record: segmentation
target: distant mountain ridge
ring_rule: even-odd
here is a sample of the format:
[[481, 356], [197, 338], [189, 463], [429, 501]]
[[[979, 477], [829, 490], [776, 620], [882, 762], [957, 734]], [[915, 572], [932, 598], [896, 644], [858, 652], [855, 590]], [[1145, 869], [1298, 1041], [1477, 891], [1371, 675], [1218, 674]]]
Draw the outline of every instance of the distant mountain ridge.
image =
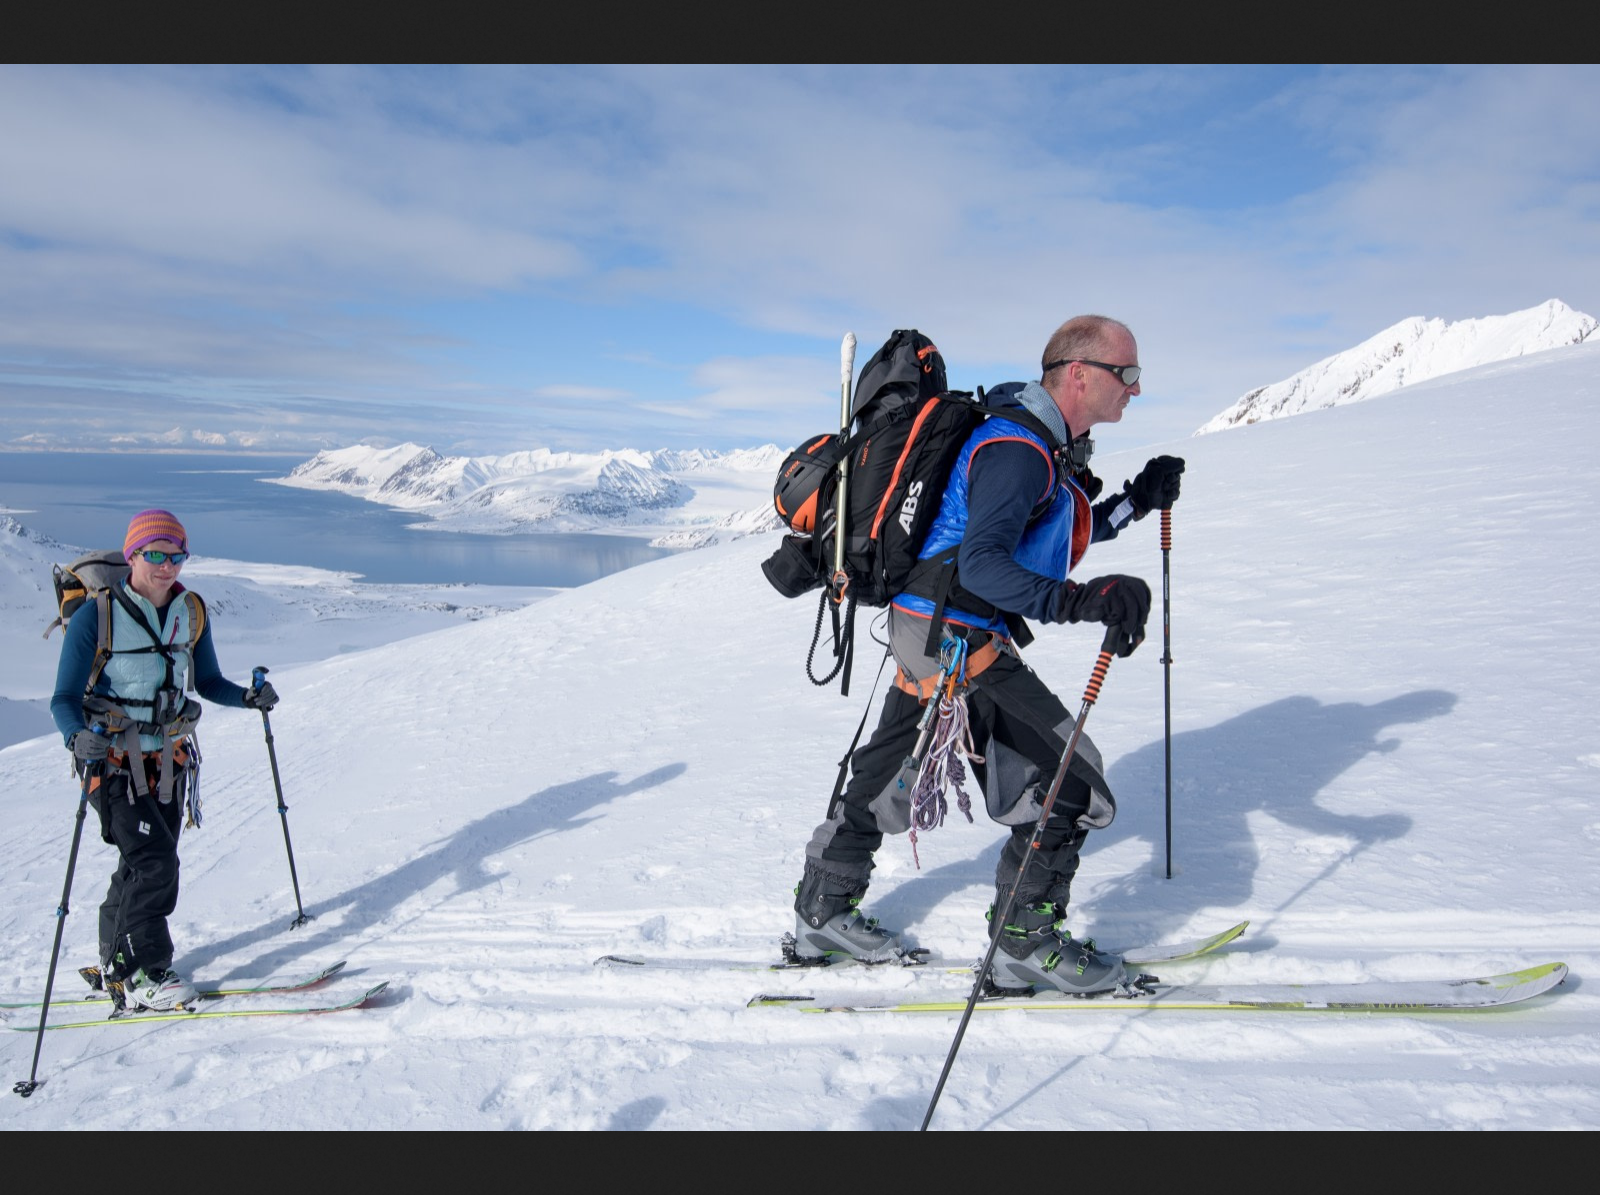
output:
[[1250, 391], [1197, 430], [1195, 435], [1365, 400], [1450, 373], [1550, 349], [1579, 344], [1591, 336], [1600, 322], [1554, 298], [1536, 307], [1506, 315], [1447, 322], [1439, 318], [1409, 317], [1352, 348], [1324, 359], [1282, 381]]
[[324, 451], [292, 470], [280, 484], [338, 492], [426, 515], [431, 525], [478, 532], [632, 530], [654, 534], [670, 546], [688, 546], [765, 529], [751, 524], [746, 514], [767, 493], [784, 451], [773, 445], [727, 452], [614, 450], [595, 453], [557, 452], [542, 448], [489, 457], [442, 456], [430, 447], [407, 442], [391, 449], [362, 445]]

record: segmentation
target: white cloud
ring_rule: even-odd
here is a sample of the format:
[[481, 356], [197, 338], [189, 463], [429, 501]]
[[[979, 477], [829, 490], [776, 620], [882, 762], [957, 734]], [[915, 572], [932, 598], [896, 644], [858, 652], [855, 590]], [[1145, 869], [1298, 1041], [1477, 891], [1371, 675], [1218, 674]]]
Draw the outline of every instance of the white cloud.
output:
[[552, 384], [534, 387], [530, 392], [537, 397], [559, 399], [591, 401], [600, 401], [622, 399], [630, 397], [630, 393], [622, 389], [574, 384]]
[[[896, 327], [919, 326], [939, 340], [958, 385], [1032, 375], [1043, 339], [1062, 317], [1090, 309], [1128, 320], [1140, 338], [1147, 394], [1118, 436], [1181, 435], [1235, 398], [1408, 315], [1473, 316], [1522, 308], [1555, 295], [1584, 310], [1600, 310], [1600, 143], [1589, 115], [1600, 93], [1596, 67], [1322, 70], [1231, 108], [1226, 72], [1161, 68], [830, 71], [796, 68], [397, 71], [8, 68], [0, 81], [0, 354], [14, 378], [254, 404], [276, 425], [374, 427], [432, 425], [471, 438], [514, 416], [536, 437], [581, 439], [635, 411], [654, 440], [675, 420], [761, 441], [780, 423], [801, 435], [829, 381], [829, 345], [850, 328], [869, 346]], [[626, 357], [572, 336], [518, 388], [477, 377], [473, 321], [434, 322], [424, 303], [532, 294], [614, 313], [618, 327], [670, 317], [687, 327], [657, 389], [628, 384], [620, 367], [663, 355], [630, 341]], [[1151, 201], [1152, 182], [1184, 164], [1183, 131], [1202, 123], [1225, 133], [1270, 116], [1295, 135], [1283, 148], [1325, 167], [1290, 199], [1251, 199], [1248, 173], [1227, 205]], [[763, 342], [820, 339], [819, 360], [773, 357]], [[816, 368], [820, 384], [790, 380]]]

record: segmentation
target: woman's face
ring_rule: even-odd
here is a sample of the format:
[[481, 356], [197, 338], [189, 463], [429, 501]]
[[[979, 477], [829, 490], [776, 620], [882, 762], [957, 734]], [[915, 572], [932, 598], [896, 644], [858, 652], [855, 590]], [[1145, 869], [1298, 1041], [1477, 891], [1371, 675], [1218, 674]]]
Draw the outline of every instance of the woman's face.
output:
[[[171, 562], [170, 554], [182, 552], [180, 545], [164, 539], [151, 542], [140, 549], [130, 558], [131, 576], [131, 587], [142, 596], [157, 604], [170, 592], [178, 577], [182, 565]], [[151, 562], [144, 554], [147, 550], [167, 554], [170, 558], [158, 564]]]

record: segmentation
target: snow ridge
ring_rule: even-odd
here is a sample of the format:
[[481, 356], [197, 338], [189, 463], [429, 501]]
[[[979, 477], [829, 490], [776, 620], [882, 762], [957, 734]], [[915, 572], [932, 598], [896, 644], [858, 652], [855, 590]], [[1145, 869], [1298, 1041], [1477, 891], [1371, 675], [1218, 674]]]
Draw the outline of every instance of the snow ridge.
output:
[[774, 445], [725, 452], [612, 450], [587, 454], [536, 449], [492, 457], [447, 457], [426, 446], [408, 443], [390, 449], [359, 445], [324, 452], [296, 467], [280, 484], [334, 491], [427, 515], [429, 526], [481, 532], [630, 530], [667, 535], [685, 534], [689, 540], [716, 542], [714, 527], [731, 518], [735, 529], [746, 527], [784, 453]]
[[1551, 349], [1583, 343], [1600, 324], [1594, 317], [1574, 310], [1556, 298], [1536, 307], [1506, 315], [1448, 322], [1411, 316], [1352, 348], [1324, 359], [1285, 380], [1250, 391], [1197, 430], [1195, 436], [1364, 400], [1449, 373]]

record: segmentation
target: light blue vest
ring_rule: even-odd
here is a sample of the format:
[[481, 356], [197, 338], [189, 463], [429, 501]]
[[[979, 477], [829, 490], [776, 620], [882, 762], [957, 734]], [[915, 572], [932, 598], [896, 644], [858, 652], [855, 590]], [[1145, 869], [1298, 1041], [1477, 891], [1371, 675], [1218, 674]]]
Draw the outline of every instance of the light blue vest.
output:
[[[154, 721], [154, 696], [167, 679], [167, 661], [159, 651], [138, 649], [152, 646], [151, 636], [114, 597], [109, 599], [112, 654], [100, 676], [108, 690], [106, 695], [124, 707], [130, 717], [137, 721]], [[124, 584], [121, 592], [144, 614], [151, 627], [159, 632], [162, 644], [170, 646], [173, 662], [173, 685], [182, 692], [190, 687], [190, 604], [177, 592], [168, 606], [165, 622], [160, 621], [152, 604]], [[141, 750], [148, 752], [160, 750], [164, 741], [158, 736], [140, 735]]]

